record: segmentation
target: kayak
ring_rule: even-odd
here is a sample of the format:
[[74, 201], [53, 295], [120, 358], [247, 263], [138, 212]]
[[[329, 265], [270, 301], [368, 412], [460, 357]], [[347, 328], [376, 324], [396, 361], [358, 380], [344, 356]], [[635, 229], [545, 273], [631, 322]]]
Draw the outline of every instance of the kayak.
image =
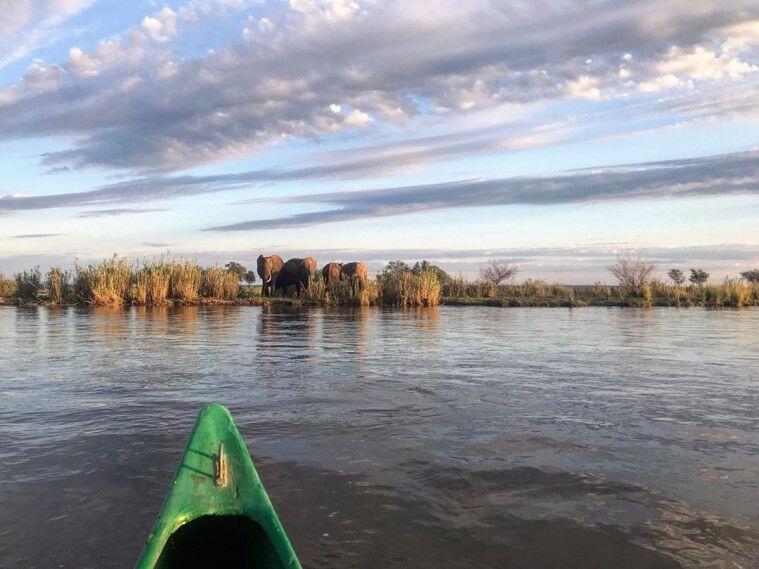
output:
[[160, 513], [134, 569], [164, 569], [204, 567], [275, 569], [300, 569], [301, 566], [263, 486], [242, 438], [227, 408], [213, 404], [201, 409]]

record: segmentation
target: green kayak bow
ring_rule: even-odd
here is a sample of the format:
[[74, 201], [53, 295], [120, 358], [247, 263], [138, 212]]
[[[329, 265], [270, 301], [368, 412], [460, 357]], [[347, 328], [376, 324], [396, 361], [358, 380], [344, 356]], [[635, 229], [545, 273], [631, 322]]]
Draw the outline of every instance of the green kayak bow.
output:
[[208, 405], [201, 409], [159, 516], [136, 565], [136, 569], [159, 569], [204, 567], [279, 569], [300, 569], [300, 564], [256, 471], [250, 456], [228, 410], [221, 405]]

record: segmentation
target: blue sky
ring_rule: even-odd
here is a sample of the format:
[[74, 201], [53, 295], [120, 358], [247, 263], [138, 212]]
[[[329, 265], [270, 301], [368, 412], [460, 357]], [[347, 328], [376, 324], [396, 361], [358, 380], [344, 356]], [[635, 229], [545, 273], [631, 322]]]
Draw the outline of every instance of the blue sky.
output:
[[167, 252], [210, 262], [237, 259], [250, 264], [260, 252], [334, 260], [365, 259], [373, 269], [394, 258], [427, 258], [453, 272], [472, 274], [493, 256], [519, 263], [522, 277], [581, 283], [609, 279], [605, 267], [619, 255], [639, 253], [656, 261], [662, 274], [671, 267], [703, 266], [720, 279], [759, 264], [759, 119], [759, 6], [754, 2], [596, 0], [591, 2], [316, 0], [195, 0], [160, 3], [93, 0], [0, 0], [0, 272], [10, 273], [35, 264], [45, 267], [119, 253], [136, 258]]

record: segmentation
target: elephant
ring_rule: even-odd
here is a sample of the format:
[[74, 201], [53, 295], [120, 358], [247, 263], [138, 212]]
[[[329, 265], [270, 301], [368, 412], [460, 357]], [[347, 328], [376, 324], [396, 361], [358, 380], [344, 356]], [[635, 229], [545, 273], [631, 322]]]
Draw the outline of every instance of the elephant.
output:
[[342, 278], [348, 280], [352, 287], [357, 287], [358, 291], [363, 291], [366, 285], [366, 281], [368, 277], [368, 270], [366, 265], [362, 262], [352, 262], [342, 265], [342, 273], [341, 271]]
[[322, 274], [324, 279], [325, 285], [329, 285], [331, 281], [332, 282], [339, 282], [341, 279], [342, 267], [342, 263], [330, 262], [325, 265], [322, 269]]
[[276, 286], [275, 290], [281, 289], [284, 294], [289, 286], [296, 286], [298, 295], [301, 295], [303, 291], [309, 290], [313, 275], [316, 271], [316, 260], [310, 257], [303, 259], [297, 258], [289, 259], [282, 267], [276, 282]]
[[257, 272], [262, 281], [262, 296], [272, 296], [276, 288], [277, 280], [284, 263], [280, 256], [276, 254], [268, 257], [260, 255], [257, 260]]

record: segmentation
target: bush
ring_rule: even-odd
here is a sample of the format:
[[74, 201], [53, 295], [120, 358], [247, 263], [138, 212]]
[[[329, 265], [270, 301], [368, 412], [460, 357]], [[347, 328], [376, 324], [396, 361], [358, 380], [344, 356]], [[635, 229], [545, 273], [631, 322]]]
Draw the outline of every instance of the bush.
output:
[[47, 275], [47, 281], [46, 285], [48, 290], [48, 299], [50, 303], [60, 305], [70, 300], [72, 292], [71, 289], [71, 273], [58, 267], [52, 267]]
[[619, 285], [629, 293], [639, 291], [649, 280], [655, 269], [654, 264], [639, 257], [620, 257], [617, 263], [609, 266], [608, 270], [618, 279]]
[[16, 296], [24, 302], [33, 302], [39, 300], [39, 293], [42, 286], [42, 274], [38, 265], [34, 268], [15, 275], [15, 282]]

